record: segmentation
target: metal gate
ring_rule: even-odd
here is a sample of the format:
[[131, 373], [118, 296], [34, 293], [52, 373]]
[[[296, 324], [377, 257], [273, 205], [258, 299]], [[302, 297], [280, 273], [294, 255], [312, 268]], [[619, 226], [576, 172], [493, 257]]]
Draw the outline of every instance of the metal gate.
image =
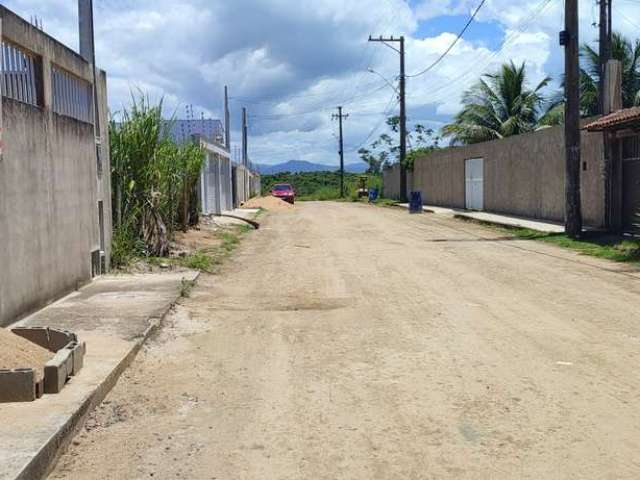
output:
[[483, 172], [483, 158], [477, 158], [475, 159], [467, 159], [465, 162], [465, 208], [472, 210], [483, 210], [484, 205]]
[[622, 216], [624, 230], [637, 231], [640, 229], [640, 136], [625, 138], [622, 143], [622, 153], [623, 196]]

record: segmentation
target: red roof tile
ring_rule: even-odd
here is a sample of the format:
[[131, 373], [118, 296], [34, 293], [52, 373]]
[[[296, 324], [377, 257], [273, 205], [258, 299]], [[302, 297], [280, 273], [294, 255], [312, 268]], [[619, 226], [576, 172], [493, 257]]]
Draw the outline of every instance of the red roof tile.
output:
[[616, 111], [597, 120], [586, 125], [584, 129], [588, 131], [600, 131], [636, 121], [640, 122], [640, 107], [633, 107]]

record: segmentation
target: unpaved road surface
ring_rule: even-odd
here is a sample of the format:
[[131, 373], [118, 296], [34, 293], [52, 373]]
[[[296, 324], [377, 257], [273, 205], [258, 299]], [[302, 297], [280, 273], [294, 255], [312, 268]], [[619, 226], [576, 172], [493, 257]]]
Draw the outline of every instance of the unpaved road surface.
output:
[[433, 215], [409, 216], [405, 211], [354, 204], [308, 203], [286, 212], [266, 216], [261, 230], [252, 232], [220, 276], [204, 276], [190, 298], [183, 301], [155, 339], [150, 342], [58, 464], [51, 479], [367, 479], [640, 479], [640, 280], [632, 274], [619, 272], [619, 267], [537, 243], [506, 239], [485, 228]]

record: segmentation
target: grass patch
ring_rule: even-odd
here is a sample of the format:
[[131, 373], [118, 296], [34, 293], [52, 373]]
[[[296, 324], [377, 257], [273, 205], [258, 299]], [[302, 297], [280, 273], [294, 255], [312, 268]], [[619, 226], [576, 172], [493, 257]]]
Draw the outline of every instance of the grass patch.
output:
[[374, 202], [376, 205], [388, 207], [393, 207], [398, 205], [401, 203], [397, 200], [386, 198], [380, 198], [375, 202]]
[[619, 235], [601, 232], [585, 232], [583, 238], [577, 240], [573, 240], [563, 233], [547, 233], [525, 228], [497, 226], [484, 222], [466, 219], [461, 220], [488, 226], [492, 229], [523, 240], [533, 240], [555, 245], [567, 249], [575, 251], [581, 254], [605, 259], [617, 262], [630, 263], [640, 263], [640, 239], [633, 239]]
[[630, 240], [619, 236], [602, 234], [598, 235], [587, 235], [583, 238], [579, 240], [575, 240], [568, 238], [565, 234], [546, 235], [537, 239], [552, 244], [579, 252], [586, 255], [602, 258], [618, 262], [640, 262], [640, 241], [636, 240]]
[[225, 259], [240, 246], [241, 239], [245, 234], [254, 229], [249, 225], [239, 225], [228, 227], [216, 233], [216, 236], [221, 240], [220, 245], [198, 250], [192, 254], [178, 259], [180, 265], [190, 269], [197, 270], [208, 273], [214, 273], [216, 267], [222, 264]]
[[229, 255], [239, 247], [242, 237], [248, 232], [254, 229], [252, 226], [248, 225], [235, 225], [224, 228], [215, 232], [216, 237], [220, 240], [219, 244], [212, 247], [200, 248], [188, 255], [180, 257], [168, 257], [146, 256], [143, 253], [136, 256], [128, 256], [124, 264], [124, 258], [121, 259], [122, 263], [116, 267], [119, 272], [129, 272], [136, 262], [141, 262], [155, 268], [166, 268], [172, 266], [177, 266], [208, 273], [215, 273], [216, 267], [220, 266]]
[[214, 263], [214, 258], [208, 253], [204, 250], [198, 250], [191, 254], [184, 257], [179, 258], [179, 264], [187, 268], [191, 269], [210, 273], [212, 271]]
[[194, 280], [190, 280], [183, 278], [181, 280], [180, 292], [180, 296], [184, 298], [189, 298], [192, 290], [195, 287], [196, 283]]

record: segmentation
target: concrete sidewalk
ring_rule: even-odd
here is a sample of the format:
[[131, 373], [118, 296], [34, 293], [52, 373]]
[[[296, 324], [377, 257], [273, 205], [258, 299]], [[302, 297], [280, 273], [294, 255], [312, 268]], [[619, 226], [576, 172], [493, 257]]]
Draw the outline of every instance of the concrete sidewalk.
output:
[[[454, 217], [479, 221], [501, 226], [523, 228], [549, 233], [564, 233], [564, 226], [558, 223], [509, 215], [491, 213], [487, 212], [472, 211], [461, 209], [424, 205], [423, 210], [427, 212]], [[408, 208], [409, 204], [400, 204], [403, 208]]]
[[47, 395], [32, 403], [0, 404], [0, 480], [35, 479], [42, 478], [55, 460], [59, 452], [70, 441], [76, 428], [84, 421], [85, 415], [100, 403], [135, 356], [142, 344], [180, 296], [180, 287], [183, 280], [195, 280], [198, 275], [195, 271], [176, 273], [105, 276], [12, 326], [48, 326], [66, 329], [77, 333], [79, 340], [88, 344], [84, 367], [78, 377], [73, 377], [60, 394]]

